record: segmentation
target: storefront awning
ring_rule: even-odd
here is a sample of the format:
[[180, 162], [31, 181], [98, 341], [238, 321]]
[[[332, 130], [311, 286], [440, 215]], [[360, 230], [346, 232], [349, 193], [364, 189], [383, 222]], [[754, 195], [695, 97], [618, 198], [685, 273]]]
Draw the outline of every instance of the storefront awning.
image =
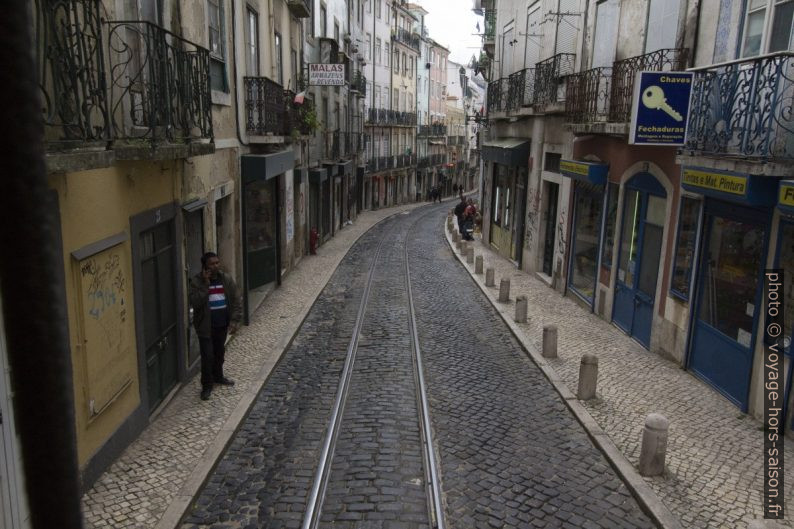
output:
[[277, 153], [264, 155], [256, 154], [247, 154], [241, 156], [241, 176], [243, 184], [259, 180], [267, 180], [294, 168], [294, 153], [291, 149]]
[[320, 183], [324, 181], [328, 178], [327, 170], [325, 168], [321, 168], [313, 168], [309, 169], [309, 179], [310, 183]]
[[505, 165], [518, 166], [528, 166], [530, 142], [530, 140], [525, 138], [500, 138], [493, 140], [482, 143], [482, 160], [489, 161]]
[[794, 180], [784, 180], [779, 183], [778, 206], [781, 210], [783, 212], [790, 215], [794, 215]]
[[566, 160], [564, 159], [560, 161], [560, 173], [565, 176], [584, 182], [595, 185], [605, 185], [607, 181], [609, 164], [572, 160]]
[[778, 180], [767, 176], [738, 173], [707, 168], [685, 166], [682, 170], [681, 187], [686, 190], [714, 198], [751, 206], [764, 206], [769, 207], [774, 205], [778, 186]]

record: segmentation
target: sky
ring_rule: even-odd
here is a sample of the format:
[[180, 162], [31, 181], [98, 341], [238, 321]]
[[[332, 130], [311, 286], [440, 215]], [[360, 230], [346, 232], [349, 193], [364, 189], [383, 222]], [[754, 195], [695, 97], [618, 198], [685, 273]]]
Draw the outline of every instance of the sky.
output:
[[425, 18], [429, 36], [441, 44], [450, 49], [450, 60], [467, 66], [473, 54], [479, 56], [479, 50], [482, 42], [476, 27], [478, 22], [482, 31], [483, 25], [483, 18], [472, 12], [473, 0], [411, 0], [411, 2], [420, 5], [429, 13]]

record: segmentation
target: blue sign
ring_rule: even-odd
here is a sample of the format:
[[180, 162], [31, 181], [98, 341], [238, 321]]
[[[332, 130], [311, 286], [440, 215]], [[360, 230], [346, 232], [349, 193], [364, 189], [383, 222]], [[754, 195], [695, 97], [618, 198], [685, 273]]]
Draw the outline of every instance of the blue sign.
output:
[[641, 145], [683, 146], [685, 141], [693, 76], [692, 72], [651, 72], [643, 71], [638, 73], [635, 83], [629, 143]]

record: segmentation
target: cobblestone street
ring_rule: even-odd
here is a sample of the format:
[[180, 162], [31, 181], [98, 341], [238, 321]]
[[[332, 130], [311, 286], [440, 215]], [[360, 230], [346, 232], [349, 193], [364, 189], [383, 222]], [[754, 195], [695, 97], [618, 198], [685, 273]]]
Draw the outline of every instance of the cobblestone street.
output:
[[300, 527], [335, 389], [362, 289], [362, 281], [378, 240], [387, 238], [375, 272], [360, 344], [321, 519], [321, 527], [427, 527], [427, 510], [411, 360], [403, 265], [403, 240], [408, 237], [420, 340], [425, 355], [431, 418], [438, 445], [447, 527], [649, 527], [653, 525], [549, 383], [527, 357], [481, 292], [477, 290], [446, 244], [441, 227], [446, 205], [429, 207], [392, 218], [369, 232], [351, 249], [310, 312], [293, 343], [279, 363], [185, 519], [184, 529], [222, 524], [226, 527]]

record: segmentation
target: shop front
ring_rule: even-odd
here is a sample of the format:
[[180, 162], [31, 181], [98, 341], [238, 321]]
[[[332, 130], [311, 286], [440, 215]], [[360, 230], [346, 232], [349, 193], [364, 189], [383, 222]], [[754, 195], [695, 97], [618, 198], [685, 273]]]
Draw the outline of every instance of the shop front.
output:
[[788, 423], [788, 430], [794, 430], [794, 415], [792, 415], [792, 376], [794, 369], [792, 339], [794, 332], [794, 180], [780, 181], [778, 197], [778, 208], [780, 213], [775, 268], [783, 270], [784, 278], [783, 322], [784, 370], [786, 374], [786, 396]]
[[308, 213], [309, 229], [307, 235], [307, 242], [312, 230], [316, 230], [319, 237], [318, 242], [322, 242], [322, 225], [323, 211], [322, 192], [324, 184], [328, 179], [328, 174], [327, 169], [320, 167], [309, 169], [309, 188]]
[[242, 155], [241, 160], [243, 255], [243, 267], [245, 286], [243, 290], [245, 299], [244, 307], [246, 324], [255, 310], [274, 286], [280, 282], [281, 259], [280, 250], [280, 220], [277, 183], [280, 175], [291, 178], [294, 165], [294, 153], [290, 150], [268, 155]]
[[568, 160], [560, 160], [560, 173], [574, 181], [573, 191], [574, 199], [573, 204], [571, 238], [568, 267], [568, 287], [591, 307], [593, 307], [600, 256], [599, 252], [602, 229], [602, 214], [608, 170], [607, 164]]
[[492, 176], [491, 182], [489, 212], [489, 244], [501, 255], [520, 265], [524, 235], [524, 214], [526, 203], [526, 193], [528, 182], [528, 167], [530, 140], [522, 138], [504, 138], [483, 143], [483, 159], [489, 166]]
[[685, 166], [682, 172], [682, 186], [685, 190], [702, 195], [705, 199], [701, 241], [690, 326], [691, 332], [688, 367], [744, 411], [747, 411], [754, 354], [757, 341], [759, 315], [761, 311], [764, 267], [769, 244], [770, 224], [777, 190], [778, 180], [769, 177]]
[[328, 178], [322, 182], [321, 189], [322, 213], [320, 239], [325, 241], [331, 238], [333, 234], [334, 198], [334, 192], [338, 182], [337, 176], [338, 174], [338, 168], [337, 164], [326, 164], [325, 167], [328, 174]]

